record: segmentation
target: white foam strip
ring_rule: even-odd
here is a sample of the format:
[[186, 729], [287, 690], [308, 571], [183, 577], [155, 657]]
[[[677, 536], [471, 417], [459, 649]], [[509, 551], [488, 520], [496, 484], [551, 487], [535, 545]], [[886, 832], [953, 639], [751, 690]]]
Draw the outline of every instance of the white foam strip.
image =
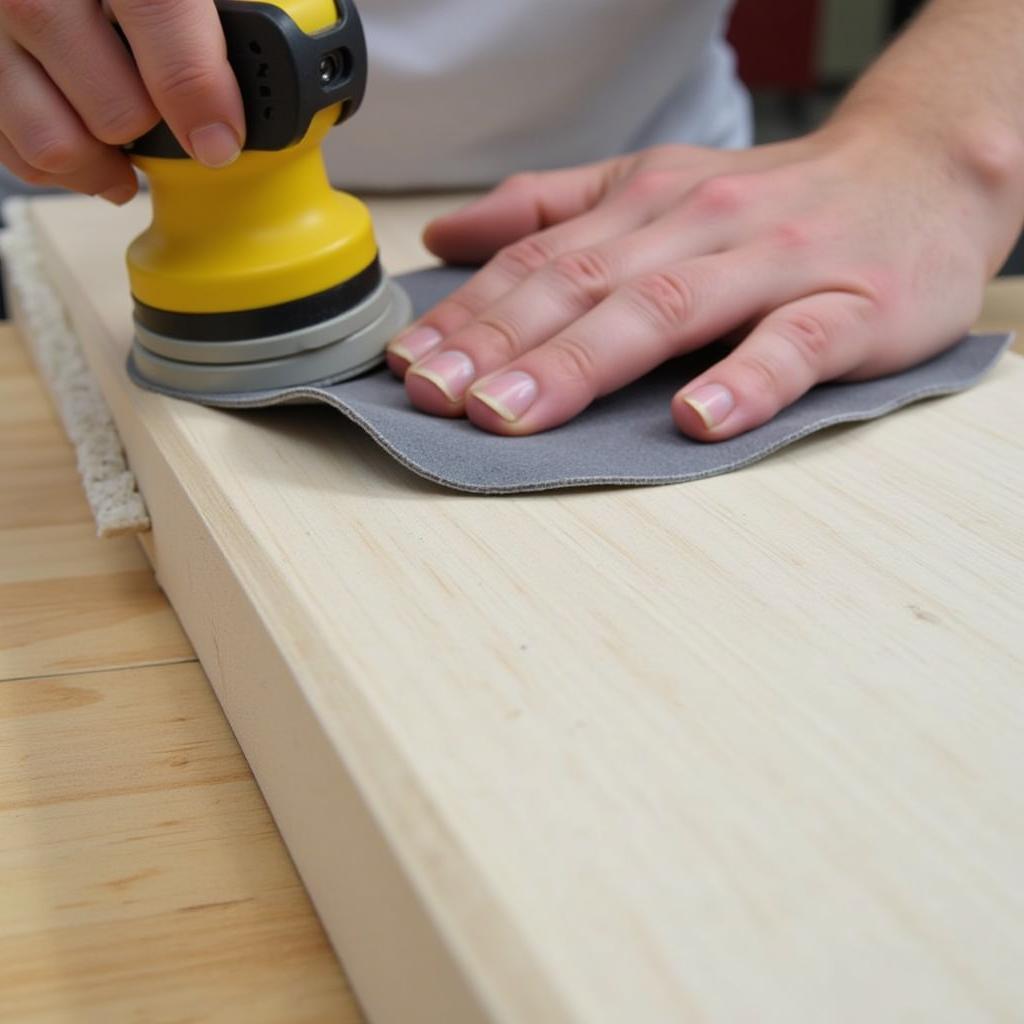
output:
[[67, 434], [76, 451], [77, 466], [100, 537], [150, 530], [150, 519], [110, 413], [66, 317], [60, 298], [46, 277], [24, 199], [10, 199], [3, 206], [7, 229], [0, 237], [0, 247], [9, 294], [17, 305], [25, 339], [49, 388]]

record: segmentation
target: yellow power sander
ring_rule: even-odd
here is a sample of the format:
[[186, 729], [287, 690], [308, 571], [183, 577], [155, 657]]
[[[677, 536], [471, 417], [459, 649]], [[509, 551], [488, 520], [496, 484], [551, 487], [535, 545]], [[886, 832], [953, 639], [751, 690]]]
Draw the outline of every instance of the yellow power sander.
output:
[[363, 202], [330, 186], [320, 147], [330, 128], [356, 114], [366, 89], [367, 59], [364, 34], [353, 0], [279, 0], [275, 3], [217, 0], [230, 62], [238, 79], [246, 111], [247, 137], [244, 151], [232, 166], [212, 171], [190, 159], [164, 123], [130, 146], [132, 161], [148, 176], [153, 198], [153, 223], [128, 249], [136, 334], [128, 369], [140, 383], [198, 398], [346, 380], [380, 364], [386, 344], [412, 319], [411, 303], [401, 288], [382, 273], [370, 215]]

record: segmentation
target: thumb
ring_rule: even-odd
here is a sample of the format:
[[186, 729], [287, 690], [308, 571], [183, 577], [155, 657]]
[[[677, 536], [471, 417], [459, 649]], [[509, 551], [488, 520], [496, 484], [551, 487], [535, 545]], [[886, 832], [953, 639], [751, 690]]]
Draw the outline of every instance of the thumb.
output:
[[227, 58], [224, 35], [213, 0], [110, 0], [110, 6], [131, 46], [139, 71], [153, 102], [185, 150], [200, 162], [211, 167], [225, 166], [237, 158], [245, 137], [245, 116], [239, 87]]
[[585, 213], [599, 203], [618, 174], [621, 159], [614, 159], [580, 167], [546, 172], [521, 174], [509, 178], [488, 194], [457, 211], [433, 221], [424, 232], [424, 243], [431, 252], [447, 262], [478, 265], [484, 262], [502, 248], [522, 238]]

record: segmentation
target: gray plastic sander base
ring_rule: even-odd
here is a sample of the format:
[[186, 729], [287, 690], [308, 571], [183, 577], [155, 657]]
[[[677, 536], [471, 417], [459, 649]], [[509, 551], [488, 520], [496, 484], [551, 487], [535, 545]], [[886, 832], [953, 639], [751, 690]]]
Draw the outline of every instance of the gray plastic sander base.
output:
[[190, 396], [226, 395], [305, 385], [325, 385], [341, 382], [368, 371], [383, 361], [385, 346], [412, 320], [412, 304], [404, 289], [388, 278], [365, 301], [329, 320], [288, 333], [236, 341], [188, 341], [161, 336], [137, 324], [131, 358], [133, 374], [142, 382]]

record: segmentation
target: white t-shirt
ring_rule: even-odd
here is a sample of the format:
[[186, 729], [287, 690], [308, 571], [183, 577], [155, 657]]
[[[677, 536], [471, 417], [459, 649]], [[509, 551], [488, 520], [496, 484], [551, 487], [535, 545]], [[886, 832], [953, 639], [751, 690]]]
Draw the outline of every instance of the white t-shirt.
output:
[[735, 77], [733, 54], [722, 37], [733, 0], [358, 0], [370, 52], [370, 77], [365, 105], [354, 119], [329, 135], [326, 148], [332, 179], [345, 186], [384, 189], [488, 185], [520, 170], [538, 170], [586, 162], [668, 141], [731, 148], [750, 144], [749, 98]]

